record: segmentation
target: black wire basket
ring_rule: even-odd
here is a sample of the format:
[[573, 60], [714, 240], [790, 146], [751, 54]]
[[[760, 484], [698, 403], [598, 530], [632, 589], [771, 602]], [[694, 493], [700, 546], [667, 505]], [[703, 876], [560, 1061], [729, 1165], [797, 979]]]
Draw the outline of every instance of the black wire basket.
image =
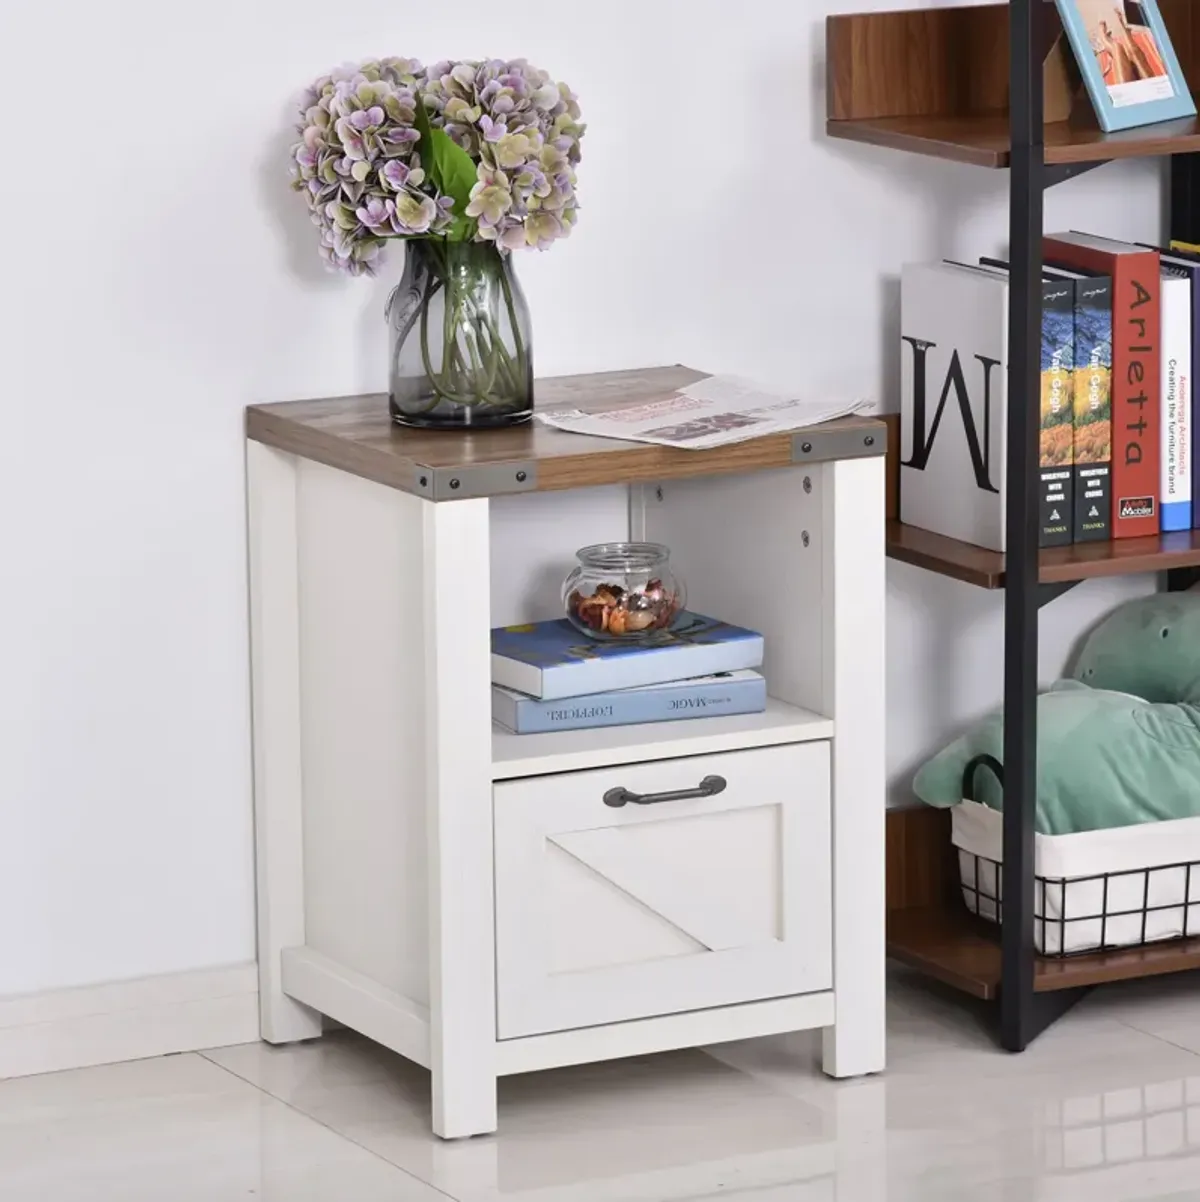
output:
[[[1112, 949], [1136, 947], [1200, 935], [1200, 861], [1186, 861], [1070, 878], [1034, 875], [1035, 942], [1040, 955], [1058, 959]], [[1003, 922], [1002, 862], [957, 847], [963, 900], [971, 913], [998, 924]], [[992, 772], [1003, 787], [1003, 768], [993, 756], [981, 754], [970, 761], [963, 774], [962, 789], [964, 799], [974, 801], [976, 772], [983, 767]]]

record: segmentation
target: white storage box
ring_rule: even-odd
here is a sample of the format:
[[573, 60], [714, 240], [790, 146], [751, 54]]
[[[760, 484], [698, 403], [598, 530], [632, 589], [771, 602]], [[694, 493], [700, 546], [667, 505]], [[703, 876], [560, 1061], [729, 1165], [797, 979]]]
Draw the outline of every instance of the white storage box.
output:
[[[1060, 836], [1035, 835], [1035, 945], [1040, 954], [1058, 956], [1200, 935], [1200, 821], [1199, 817]], [[969, 910], [995, 923], [1001, 910], [1002, 813], [966, 799], [953, 810], [952, 839], [957, 848], [963, 897]]]

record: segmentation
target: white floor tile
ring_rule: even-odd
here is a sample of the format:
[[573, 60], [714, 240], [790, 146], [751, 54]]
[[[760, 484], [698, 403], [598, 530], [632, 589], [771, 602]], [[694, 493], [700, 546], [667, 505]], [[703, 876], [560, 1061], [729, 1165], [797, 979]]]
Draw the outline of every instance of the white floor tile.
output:
[[352, 1197], [357, 1202], [446, 1202], [433, 1189], [197, 1056], [186, 1055], [0, 1082], [0, 1197], [9, 1202], [315, 1202]]
[[498, 1136], [444, 1145], [428, 1136], [428, 1074], [348, 1032], [295, 1048], [239, 1047], [210, 1053], [217, 1062], [398, 1166], [464, 1202], [680, 1202], [710, 1198], [714, 1202], [927, 1202], [1145, 1199], [1200, 1198], [1200, 1057], [1138, 1028], [1187, 1005], [1183, 991], [1172, 1008], [1150, 1000], [1090, 998], [1018, 1057], [998, 1052], [980, 1008], [897, 974], [890, 1004], [889, 1072], [879, 1078], [835, 1084], [820, 1074], [816, 1034], [786, 1036], [509, 1079], [502, 1082]]
[[998, 1052], [978, 1008], [898, 974], [890, 1002], [890, 1068], [880, 1077], [836, 1084], [820, 1074], [816, 1035], [786, 1036], [506, 1079], [501, 1084], [499, 1135], [446, 1144], [429, 1135], [429, 1078], [424, 1071], [346, 1031], [279, 1050], [259, 1045], [0, 1083], [0, 1198], [5, 1202], [343, 1202], [505, 1202], [1181, 1202], [1200, 1202], [1200, 1056], [1180, 1044], [1200, 1045], [1200, 997], [1195, 979], [1149, 982], [1094, 994], [1018, 1057]]

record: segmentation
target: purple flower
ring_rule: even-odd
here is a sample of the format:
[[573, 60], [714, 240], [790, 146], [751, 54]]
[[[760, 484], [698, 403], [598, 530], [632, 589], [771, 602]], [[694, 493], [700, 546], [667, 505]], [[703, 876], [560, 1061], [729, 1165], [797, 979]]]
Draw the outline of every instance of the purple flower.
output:
[[491, 143], [498, 143], [508, 132], [504, 119], [494, 120], [485, 113], [479, 118], [479, 124], [484, 136], [484, 140]]
[[[577, 218], [576, 174], [584, 128], [573, 92], [524, 60], [446, 61], [426, 70], [412, 59], [384, 58], [341, 67], [316, 80], [301, 99], [289, 170], [294, 188], [303, 195], [319, 235], [320, 254], [333, 267], [350, 275], [374, 274], [388, 239], [446, 236], [493, 243], [504, 251], [530, 246], [544, 248], [567, 234]], [[433, 128], [442, 130], [469, 155], [478, 173], [467, 211], [437, 188], [438, 169], [422, 160], [416, 115], [422, 105]]]
[[348, 119], [355, 130], [362, 131], [382, 125], [384, 121], [385, 115], [383, 108], [378, 106], [373, 106], [368, 109], [353, 112]]
[[380, 172], [381, 180], [397, 191], [402, 190], [409, 178], [412, 169], [398, 158], [393, 158], [386, 162]]
[[392, 200], [375, 197], [369, 200], [366, 205], [357, 208], [356, 215], [361, 223], [373, 233], [380, 233], [385, 234], [391, 230], [392, 220], [395, 213], [395, 206]]

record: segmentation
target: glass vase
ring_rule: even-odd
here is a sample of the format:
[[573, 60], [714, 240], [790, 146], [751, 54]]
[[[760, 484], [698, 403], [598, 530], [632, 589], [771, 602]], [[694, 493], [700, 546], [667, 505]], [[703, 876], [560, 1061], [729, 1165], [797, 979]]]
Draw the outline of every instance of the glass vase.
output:
[[408, 240], [403, 278], [388, 300], [390, 360], [389, 409], [394, 422], [415, 427], [465, 429], [500, 427], [525, 422], [532, 416], [533, 382], [529, 310], [512, 267], [511, 256], [486, 243], [452, 242], [440, 239]]

